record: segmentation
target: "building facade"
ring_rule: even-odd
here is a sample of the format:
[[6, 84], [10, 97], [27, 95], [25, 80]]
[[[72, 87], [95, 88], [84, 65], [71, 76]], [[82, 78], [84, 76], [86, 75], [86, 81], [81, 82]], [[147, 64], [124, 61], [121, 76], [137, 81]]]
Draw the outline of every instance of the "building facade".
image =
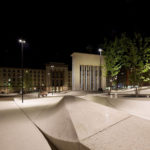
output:
[[68, 90], [72, 90], [72, 71], [68, 71]]
[[70, 82], [70, 73], [68, 71], [68, 65], [67, 65], [63, 63], [49, 62], [51, 63], [46, 64], [46, 90], [49, 92], [56, 92], [65, 91], [69, 89], [70, 88], [69, 85], [71, 83], [67, 81], [69, 80]]
[[[51, 62], [47, 64], [45, 69], [31, 69], [25, 68], [23, 69], [24, 79], [24, 89], [27, 89], [27, 91], [40, 90], [47, 90], [47, 92], [57, 92], [69, 90], [73, 89], [74, 90], [94, 91], [98, 91], [100, 88], [105, 89], [106, 85], [105, 65], [104, 58], [103, 56], [93, 54], [77, 53], [76, 52], [71, 55], [72, 57], [72, 71], [68, 71], [68, 65], [61, 63]], [[0, 69], [0, 91], [5, 91], [5, 93], [11, 91], [12, 89], [17, 92], [21, 89], [22, 83], [22, 69], [20, 68], [11, 68], [3, 67], [1, 68]]]
[[[16, 68], [0, 67], [0, 92], [8, 93], [11, 92], [19, 92], [21, 90], [22, 84], [22, 69], [20, 68]], [[34, 69], [24, 68], [23, 71], [24, 79], [23, 83], [25, 91], [33, 91], [38, 90], [45, 87], [45, 70], [41, 69]]]
[[[99, 55], [92, 54], [78, 53], [76, 52], [71, 55], [72, 57], [72, 90], [76, 90], [93, 91], [98, 91], [100, 88], [105, 89], [106, 87], [106, 79], [104, 63], [104, 57]], [[100, 65], [101, 63], [101, 67]]]

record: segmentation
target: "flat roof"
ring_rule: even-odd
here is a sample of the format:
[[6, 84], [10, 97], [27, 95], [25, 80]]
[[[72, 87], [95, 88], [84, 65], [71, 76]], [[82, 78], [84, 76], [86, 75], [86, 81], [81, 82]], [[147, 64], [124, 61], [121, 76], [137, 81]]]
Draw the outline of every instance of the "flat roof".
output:
[[87, 53], [77, 52], [75, 52], [71, 54], [71, 56], [76, 55], [94, 55], [99, 56], [99, 54], [95, 54]]
[[68, 65], [64, 63], [60, 62], [49, 62], [45, 64], [47, 65], [45, 66], [53, 65], [57, 67], [68, 67]]

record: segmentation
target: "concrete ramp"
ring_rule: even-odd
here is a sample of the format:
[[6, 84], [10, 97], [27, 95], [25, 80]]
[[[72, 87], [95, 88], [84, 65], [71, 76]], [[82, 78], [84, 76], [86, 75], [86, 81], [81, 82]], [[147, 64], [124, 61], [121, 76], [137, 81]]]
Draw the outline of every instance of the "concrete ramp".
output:
[[114, 125], [125, 119], [129, 118], [129, 115], [125, 113], [121, 112], [109, 107], [88, 101], [87, 101], [83, 99], [71, 96], [65, 96], [56, 106], [50, 109], [47, 108], [47, 109], [40, 114], [36, 120], [36, 124], [45, 135], [58, 149], [63, 150], [86, 150], [90, 149], [84, 141]]
[[[107, 98], [95, 97], [87, 95], [87, 96], [82, 97], [86, 99], [71, 96], [67, 96], [62, 99], [52, 98], [36, 100], [32, 101], [30, 100], [23, 103], [16, 101], [16, 102], [30, 118], [36, 125], [39, 129], [45, 136], [52, 146], [56, 147], [56, 149], [52, 147], [52, 150], [114, 150], [150, 150], [150, 121], [137, 117], [129, 115], [126, 113], [117, 110], [111, 107], [108, 107], [110, 103]], [[41, 142], [36, 143], [41, 145], [42, 147]], [[131, 105], [127, 106], [132, 109]], [[30, 129], [28, 132], [25, 130], [26, 133], [30, 132]], [[92, 100], [96, 102], [95, 104]], [[12, 127], [12, 124], [9, 125]], [[32, 138], [28, 139], [31, 140]], [[18, 122], [15, 123], [18, 124]]]
[[47, 141], [41, 133], [31, 121], [25, 115], [16, 105], [13, 101], [2, 101], [4, 102], [0, 102], [0, 150], [52, 150]]

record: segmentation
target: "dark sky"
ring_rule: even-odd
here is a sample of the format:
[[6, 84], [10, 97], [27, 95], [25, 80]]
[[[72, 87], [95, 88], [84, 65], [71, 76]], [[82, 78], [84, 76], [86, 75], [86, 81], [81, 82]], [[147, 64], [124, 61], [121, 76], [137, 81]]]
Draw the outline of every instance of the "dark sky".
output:
[[55, 61], [56, 62], [63, 62], [67, 63], [71, 66], [71, 59], [70, 54], [75, 51], [86, 52], [91, 52], [96, 53], [99, 46], [103, 41], [104, 37], [111, 38], [116, 35], [118, 35], [122, 32], [130, 32], [128, 33], [137, 32], [144, 33], [145, 35], [150, 36], [150, 25], [149, 21], [150, 19], [149, 6], [147, 2], [141, 1], [141, 2], [134, 0], [117, 0], [119, 1], [111, 0], [104, 0], [97, 3], [87, 2], [79, 2], [75, 1], [69, 2], [60, 2], [58, 1], [47, 3], [43, 1], [33, 3], [25, 1], [21, 1], [16, 4], [12, 3], [5, 4], [1, 13], [0, 22], [1, 25], [0, 30], [1, 43], [0, 52], [0, 66], [10, 66], [19, 67], [21, 64], [21, 48], [17, 40], [20, 38], [24, 38], [27, 42], [24, 48], [24, 67], [42, 67], [47, 62]]

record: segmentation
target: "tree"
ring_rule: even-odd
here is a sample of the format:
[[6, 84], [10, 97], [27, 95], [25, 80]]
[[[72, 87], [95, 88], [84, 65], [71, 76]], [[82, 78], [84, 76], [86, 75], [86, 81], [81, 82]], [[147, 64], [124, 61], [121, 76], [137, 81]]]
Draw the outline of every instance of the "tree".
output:
[[28, 91], [26, 92], [30, 91], [30, 89], [32, 86], [32, 77], [30, 73], [29, 73], [27, 69], [24, 73], [24, 87], [25, 91]]
[[130, 81], [133, 86], [137, 85], [140, 86], [143, 82], [145, 80], [146, 76], [145, 76], [147, 72], [149, 72], [150, 52], [150, 42], [149, 38], [143, 38], [141, 34], [139, 34], [135, 33], [133, 38], [130, 41], [128, 55], [126, 57], [128, 58], [124, 65], [124, 66], [130, 70]]
[[110, 91], [111, 93], [111, 89], [112, 83], [116, 78], [119, 72], [120, 72], [121, 66], [121, 62], [120, 64], [121, 57], [120, 52], [121, 54], [120, 50], [121, 52], [120, 46], [119, 39], [116, 37], [114, 41], [109, 41], [105, 39], [105, 42], [103, 46], [105, 51], [104, 52], [106, 65], [106, 69], [107, 75], [109, 79], [110, 83], [109, 81], [110, 85]]
[[141, 66], [140, 75], [140, 80], [142, 81], [141, 83], [150, 81], [150, 39], [149, 37], [143, 38], [139, 35], [138, 34], [138, 38], [140, 38], [140, 45], [139, 43], [140, 47], [139, 45], [141, 60], [142, 62], [140, 68]]
[[136, 97], [138, 94], [138, 87], [140, 87], [146, 80], [146, 82], [150, 80], [150, 77], [148, 73], [149, 73], [150, 69], [150, 64], [149, 66], [150, 58], [150, 38], [145, 38], [140, 34], [135, 33], [131, 43], [129, 57], [128, 55], [129, 61], [129, 65], [131, 74], [130, 77], [131, 84], [136, 88]]
[[[145, 82], [150, 81], [150, 38], [148, 37], [143, 38], [141, 34], [136, 33], [132, 36], [128, 37], [126, 33], [122, 33], [120, 37], [116, 37], [115, 39], [110, 41], [106, 40], [105, 41], [103, 46], [105, 50], [104, 52], [106, 64], [107, 74], [111, 79], [113, 82], [115, 78], [116, 80], [117, 75], [121, 73], [122, 70], [126, 72], [126, 84], [127, 86], [130, 84], [134, 86], [134, 87], [141, 86], [143, 82]], [[137, 92], [137, 87], [136, 90]]]

